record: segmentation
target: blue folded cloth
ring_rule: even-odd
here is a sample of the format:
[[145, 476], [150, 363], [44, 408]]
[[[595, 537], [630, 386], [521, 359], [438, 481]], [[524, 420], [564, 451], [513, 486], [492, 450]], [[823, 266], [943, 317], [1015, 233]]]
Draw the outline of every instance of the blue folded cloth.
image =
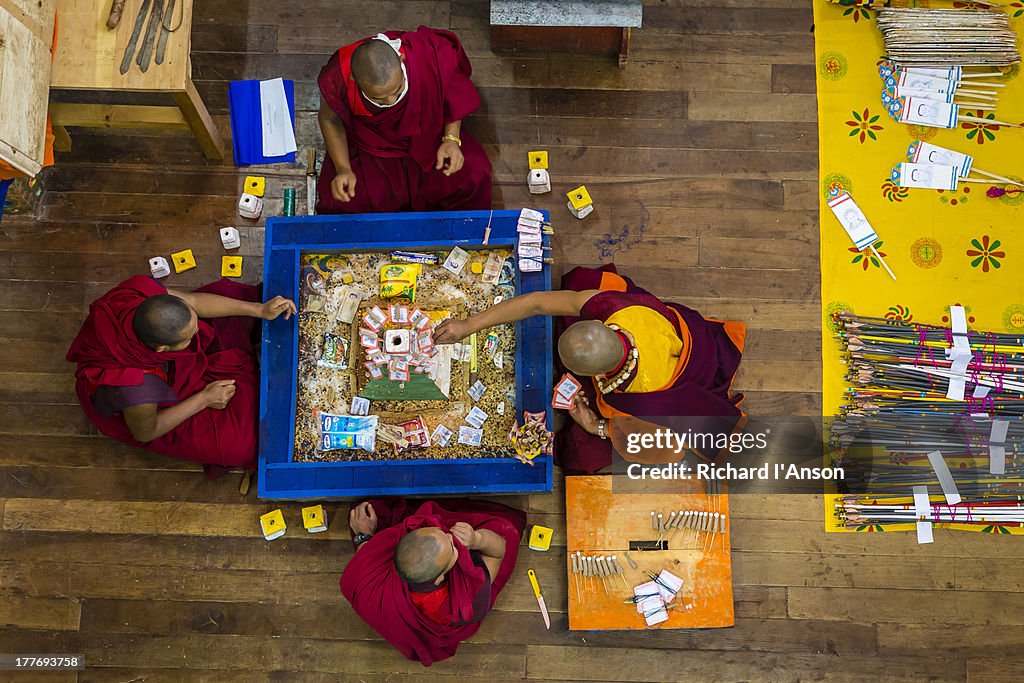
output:
[[[262, 127], [259, 80], [232, 81], [229, 85], [229, 101], [235, 164], [239, 166], [285, 162], [294, 162], [297, 155], [293, 152], [282, 156], [267, 157], [262, 154]], [[294, 80], [283, 80], [284, 87], [293, 126], [295, 121]]]

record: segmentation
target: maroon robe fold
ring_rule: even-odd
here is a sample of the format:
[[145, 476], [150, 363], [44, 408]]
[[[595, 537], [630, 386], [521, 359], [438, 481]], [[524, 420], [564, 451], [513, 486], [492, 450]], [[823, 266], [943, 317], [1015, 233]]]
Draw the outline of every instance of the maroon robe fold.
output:
[[371, 504], [378, 518], [378, 529], [371, 539], [362, 545], [344, 570], [340, 582], [341, 591], [358, 615], [408, 659], [420, 662], [426, 666], [454, 655], [460, 642], [472, 636], [479, 628], [481, 622], [474, 620], [473, 600], [484, 586], [487, 578], [486, 569], [474, 563], [469, 550], [456, 541], [459, 557], [455, 566], [447, 573], [448, 593], [446, 603], [436, 607], [447, 624], [441, 623], [420, 611], [413, 603], [409, 586], [398, 573], [394, 563], [394, 553], [400, 538], [417, 528], [435, 526], [448, 533], [456, 522], [466, 522], [476, 529], [487, 529], [501, 536], [506, 542], [505, 554], [491, 588], [488, 609], [492, 608], [497, 597], [508, 581], [515, 566], [525, 522], [525, 513], [496, 503], [472, 500], [447, 500], [422, 502], [414, 509], [416, 502], [372, 500]]
[[[742, 324], [706, 319], [695, 311], [679, 304], [662, 301], [617, 272], [613, 263], [598, 269], [576, 267], [562, 278], [562, 289], [577, 291], [602, 289], [584, 305], [579, 318], [563, 317], [557, 326], [558, 335], [571, 324], [580, 320], [604, 321], [617, 311], [632, 306], [646, 306], [660, 313], [671, 323], [682, 339], [689, 338], [690, 347], [689, 358], [683, 370], [671, 387], [660, 391], [641, 393], [614, 392], [604, 395], [605, 402], [616, 411], [668, 426], [671, 422], [655, 418], [690, 418], [685, 422], [692, 427], [700, 426], [701, 430], [730, 432], [743, 424], [744, 414], [738, 407], [743, 399], [742, 394], [731, 395], [730, 386], [741, 359], [744, 329]], [[571, 421], [558, 436], [558, 459], [567, 473], [593, 473], [611, 464], [613, 452], [612, 442], [590, 434]], [[596, 406], [594, 383], [588, 378], [580, 378], [591, 405]], [[686, 328], [685, 334], [680, 327], [680, 317]], [[713, 454], [703, 453], [707, 459], [713, 459]]]
[[[254, 467], [257, 449], [259, 377], [251, 337], [256, 322], [254, 318], [230, 317], [199, 321], [198, 332], [189, 347], [181, 351], [158, 353], [137, 340], [132, 325], [136, 308], [148, 297], [167, 293], [166, 288], [154, 279], [140, 275], [125, 281], [91, 304], [89, 314], [67, 353], [67, 360], [76, 364], [76, 393], [86, 415], [101, 433], [127, 444], [170, 456], [222, 467]], [[145, 444], [134, 439], [121, 413], [105, 416], [94, 406], [93, 395], [100, 386], [131, 387], [142, 385], [146, 374], [152, 372], [166, 375], [166, 382], [178, 400], [155, 401], [161, 410], [191, 396], [213, 381], [235, 379], [236, 392], [223, 410], [204, 409], [163, 436]], [[257, 287], [221, 279], [196, 291], [249, 301], [259, 301]]]
[[326, 155], [318, 183], [317, 213], [354, 213], [447, 210], [483, 210], [491, 207], [492, 168], [483, 148], [464, 127], [460, 133], [461, 150], [465, 159], [463, 169], [449, 176], [434, 168], [445, 124], [462, 119], [480, 107], [480, 97], [470, 78], [472, 69], [457, 37], [451, 32], [421, 27], [415, 32], [390, 31], [385, 34], [391, 39], [400, 38], [410, 88], [404, 98], [395, 107], [380, 108], [365, 98], [351, 75], [351, 54], [367, 38], [339, 49], [319, 73], [318, 84], [323, 99], [345, 126], [351, 166], [356, 176], [355, 197], [348, 202], [340, 202], [330, 193], [336, 170], [330, 155]]

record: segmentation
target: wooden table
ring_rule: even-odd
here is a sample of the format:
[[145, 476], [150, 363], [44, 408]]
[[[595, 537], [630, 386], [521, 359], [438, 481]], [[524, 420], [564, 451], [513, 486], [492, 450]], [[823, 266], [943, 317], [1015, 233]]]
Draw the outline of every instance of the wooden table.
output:
[[53, 36], [55, 1], [51, 0], [0, 0], [0, 159], [29, 176], [35, 176], [41, 169], [45, 154], [46, 108]]
[[[224, 143], [191, 79], [190, 49], [193, 0], [177, 0], [174, 12], [174, 24], [181, 17], [180, 27], [168, 36], [164, 63], [155, 64], [155, 38], [154, 54], [147, 72], [143, 73], [133, 60], [130, 69], [122, 75], [119, 69], [143, 0], [126, 0], [120, 25], [111, 31], [105, 27], [112, 0], [58, 0], [59, 34], [50, 84], [51, 90], [76, 91], [75, 100], [88, 99], [90, 93], [105, 103], [71, 102], [52, 102], [50, 110], [54, 124], [61, 126], [170, 128], [190, 129], [207, 158], [220, 160], [224, 157]], [[110, 100], [127, 100], [138, 97], [140, 93], [142, 97], [160, 96], [167, 100], [166, 104], [110, 104]], [[136, 45], [136, 54], [141, 51], [146, 29], [145, 25]], [[111, 98], [111, 93], [124, 95]]]
[[[728, 515], [728, 495], [709, 497], [696, 487], [684, 494], [684, 483], [680, 483], [678, 494], [613, 491], [613, 476], [568, 476], [566, 480], [566, 512], [568, 563], [569, 629], [574, 630], [642, 630], [648, 627], [635, 605], [622, 600], [633, 596], [633, 587], [650, 580], [642, 571], [648, 570], [656, 574], [665, 569], [683, 580], [683, 586], [673, 604], [690, 605], [690, 609], [669, 609], [669, 619], [653, 628], [717, 628], [734, 626], [734, 616], [730, 545], [730, 532], [715, 535], [711, 544], [700, 541], [685, 529], [673, 536], [667, 533], [667, 549], [629, 551], [641, 571], [632, 570], [624, 555], [632, 542], [655, 542], [659, 536], [651, 528], [650, 511], [656, 511], [668, 516], [670, 512], [682, 510], [713, 511]], [[589, 579], [589, 588], [577, 591], [580, 580], [572, 574], [571, 554], [577, 551], [590, 555], [616, 555], [624, 570], [625, 583], [615, 576], [608, 578], [610, 589], [606, 591], [601, 580]], [[629, 488], [635, 492], [639, 485], [630, 482]], [[665, 491], [661, 482], [657, 490]]]
[[554, 3], [547, 0], [490, 0], [490, 27], [492, 50], [594, 52], [617, 55], [619, 68], [624, 68], [627, 59], [631, 30], [642, 26], [643, 0], [560, 0]]

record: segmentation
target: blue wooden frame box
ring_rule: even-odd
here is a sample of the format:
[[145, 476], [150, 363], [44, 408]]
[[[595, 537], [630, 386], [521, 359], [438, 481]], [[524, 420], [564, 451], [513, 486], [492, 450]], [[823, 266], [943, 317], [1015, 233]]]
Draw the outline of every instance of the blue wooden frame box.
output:
[[[304, 500], [392, 495], [503, 494], [547, 492], [552, 489], [552, 457], [536, 457], [533, 468], [512, 458], [335, 462], [293, 462], [298, 336], [298, 322], [282, 318], [263, 322], [261, 359], [260, 436], [258, 491], [262, 499]], [[299, 267], [301, 252], [446, 249], [456, 246], [479, 249], [489, 217], [492, 229], [489, 245], [516, 248], [518, 211], [472, 211], [268, 218], [265, 232], [264, 297], [281, 295], [299, 302]], [[518, 411], [545, 412], [550, 429], [552, 414], [549, 398], [552, 385], [552, 326], [550, 317], [535, 317], [516, 323], [516, 386]], [[550, 265], [544, 264], [542, 272], [517, 273], [518, 294], [550, 289]]]

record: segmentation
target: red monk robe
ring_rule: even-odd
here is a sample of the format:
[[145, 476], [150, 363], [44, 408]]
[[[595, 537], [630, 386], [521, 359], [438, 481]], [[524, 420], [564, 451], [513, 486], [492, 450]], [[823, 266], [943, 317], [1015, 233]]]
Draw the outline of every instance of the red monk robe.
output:
[[[612, 440], [605, 440], [589, 433], [573, 421], [559, 434], [557, 451], [560, 463], [567, 472], [591, 474], [611, 464], [613, 443], [622, 454], [624, 430], [616, 428], [616, 422], [633, 430], [628, 421], [636, 417], [656, 425], [672, 423], [655, 418], [691, 418], [680, 424], [698, 431], [727, 434], [742, 428], [746, 417], [738, 407], [744, 396], [730, 394], [730, 385], [740, 362], [745, 336], [745, 324], [706, 319], [696, 312], [679, 304], [664, 302], [619, 274], [612, 263], [598, 269], [578, 267], [563, 276], [562, 289], [576, 291], [603, 290], [586, 301], [579, 318], [562, 318], [559, 332], [578, 320], [595, 320], [627, 330], [634, 336], [639, 354], [638, 373], [629, 383], [602, 395], [594, 378], [580, 378], [590, 404], [601, 417], [609, 420]], [[713, 459], [717, 453], [701, 452], [704, 459]]]
[[322, 69], [317, 80], [323, 99], [341, 121], [346, 131], [351, 167], [356, 176], [355, 198], [343, 203], [332, 196], [331, 185], [336, 175], [335, 164], [327, 153], [319, 178], [317, 213], [354, 213], [447, 210], [483, 210], [491, 207], [492, 169], [483, 147], [464, 129], [460, 133], [464, 167], [449, 177], [434, 167], [445, 124], [461, 120], [479, 107], [480, 97], [470, 78], [472, 69], [458, 39], [452, 32], [421, 27], [415, 32], [390, 31], [385, 34], [389, 39], [401, 38], [401, 52], [408, 78], [408, 93], [394, 107], [380, 108], [366, 98], [350, 74], [352, 51], [368, 38], [339, 49]]
[[[343, 572], [340, 583], [341, 591], [358, 615], [407, 658], [427, 666], [454, 655], [460, 643], [473, 635], [509, 579], [515, 566], [525, 522], [525, 513], [500, 504], [474, 500], [449, 500], [422, 502], [414, 509], [415, 501], [371, 500], [371, 504], [378, 519], [377, 531], [370, 540], [362, 544]], [[394, 562], [394, 550], [404, 535], [418, 528], [433, 526], [448, 532], [456, 522], [466, 522], [475, 529], [488, 529], [505, 539], [506, 547], [499, 570], [492, 583], [482, 562], [474, 561], [471, 551], [455, 540], [460, 556], [441, 587], [429, 593], [418, 593], [399, 575]]]
[[[139, 341], [133, 330], [134, 310], [148, 297], [167, 293], [167, 289], [153, 278], [140, 275], [128, 279], [91, 304], [89, 314], [68, 352], [67, 361], [77, 363], [76, 390], [83, 411], [100, 432], [121, 442], [168, 456], [205, 463], [208, 474], [221, 473], [225, 467], [254, 467], [257, 451], [259, 377], [251, 336], [258, 321], [254, 318], [229, 317], [198, 321], [198, 332], [186, 350], [158, 353]], [[145, 444], [134, 439], [119, 410], [132, 405], [155, 403], [162, 409], [201, 391], [210, 381], [235, 379], [236, 392], [223, 410], [204, 409], [161, 437]], [[247, 301], [259, 301], [258, 288], [222, 279], [195, 291]]]

